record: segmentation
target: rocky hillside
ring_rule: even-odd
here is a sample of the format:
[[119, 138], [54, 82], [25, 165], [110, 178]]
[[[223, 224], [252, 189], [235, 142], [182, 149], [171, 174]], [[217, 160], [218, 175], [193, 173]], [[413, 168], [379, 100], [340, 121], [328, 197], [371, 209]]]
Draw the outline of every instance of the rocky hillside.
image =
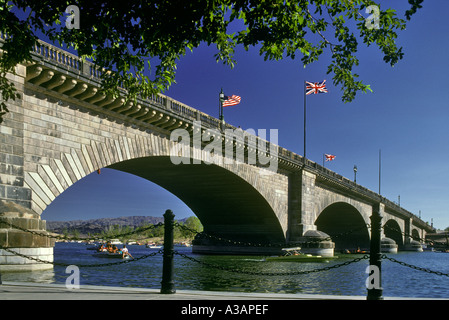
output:
[[124, 227], [125, 226], [136, 227], [148, 224], [156, 224], [164, 221], [164, 217], [140, 216], [123, 216], [125, 217], [111, 218], [105, 218], [85, 220], [61, 221], [47, 221], [47, 230], [53, 232], [61, 234], [66, 230], [70, 232], [73, 230], [77, 230], [81, 235], [94, 234], [104, 231], [113, 226], [119, 225]]

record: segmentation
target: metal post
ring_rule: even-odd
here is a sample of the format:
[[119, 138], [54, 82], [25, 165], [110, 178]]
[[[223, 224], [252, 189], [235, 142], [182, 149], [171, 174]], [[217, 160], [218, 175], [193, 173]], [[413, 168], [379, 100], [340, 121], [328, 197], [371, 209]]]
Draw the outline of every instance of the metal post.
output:
[[176, 292], [173, 279], [174, 259], [173, 241], [174, 237], [173, 232], [174, 220], [174, 216], [175, 216], [171, 210], [166, 210], [164, 217], [164, 238], [163, 261], [163, 269], [160, 294], [173, 294]]
[[367, 300], [383, 300], [382, 294], [383, 290], [381, 286], [381, 266], [382, 262], [381, 253], [381, 228], [382, 218], [380, 204], [375, 204], [373, 208], [372, 214], [370, 218], [371, 222], [371, 230], [370, 253], [370, 270], [374, 270], [377, 274], [378, 278], [375, 286], [368, 288]]
[[304, 131], [303, 135], [304, 139], [304, 146], [303, 144], [304, 150], [304, 164], [306, 160], [306, 81], [304, 81], [304, 116], [304, 123], [303, 127]]

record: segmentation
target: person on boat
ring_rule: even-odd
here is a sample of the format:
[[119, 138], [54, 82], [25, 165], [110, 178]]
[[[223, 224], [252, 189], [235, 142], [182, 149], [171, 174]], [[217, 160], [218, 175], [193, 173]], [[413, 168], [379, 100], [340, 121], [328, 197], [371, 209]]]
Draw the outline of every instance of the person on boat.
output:
[[125, 256], [128, 256], [132, 258], [133, 259], [134, 259], [126, 247], [126, 246], [125, 244], [121, 250], [122, 254], [122, 257], [124, 260]]
[[112, 245], [110, 241], [108, 241], [106, 247], [107, 251], [110, 253], [112, 253]]
[[111, 253], [117, 253], [119, 250], [116, 245], [113, 245], [112, 248]]

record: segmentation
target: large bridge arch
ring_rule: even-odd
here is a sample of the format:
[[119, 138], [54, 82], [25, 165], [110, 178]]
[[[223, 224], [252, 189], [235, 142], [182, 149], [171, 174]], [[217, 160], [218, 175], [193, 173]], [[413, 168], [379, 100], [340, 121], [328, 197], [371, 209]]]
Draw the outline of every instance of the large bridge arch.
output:
[[237, 174], [215, 164], [173, 164], [169, 156], [152, 156], [128, 160], [113, 164], [107, 167], [133, 174], [153, 182], [174, 194], [194, 212], [203, 224], [205, 233], [219, 236], [238, 241], [256, 242], [285, 242], [285, 233], [275, 212], [263, 195], [250, 183]]
[[[234, 160], [230, 163], [225, 162], [223, 157], [219, 157], [216, 163], [206, 164], [205, 159], [210, 159], [211, 153], [204, 150], [191, 150], [192, 159], [189, 164], [174, 164], [170, 157], [174, 142], [159, 134], [137, 130], [127, 127], [126, 136], [106, 139], [102, 142], [91, 140], [89, 144], [83, 144], [78, 148], [70, 148], [67, 152], [55, 153], [55, 158], [46, 158], [44, 163], [35, 165], [34, 171], [30, 170], [25, 173], [25, 182], [31, 191], [31, 208], [40, 215], [54, 199], [72, 185], [95, 170], [106, 167], [130, 173], [151, 181], [166, 189], [183, 201], [200, 219], [207, 233], [214, 234], [239, 241], [258, 242], [285, 242], [288, 219], [287, 215], [288, 177], [261, 168]], [[134, 130], [134, 135], [129, 134]]]
[[366, 225], [365, 217], [361, 213], [356, 207], [346, 202], [339, 201], [330, 204], [321, 211], [315, 222], [317, 229], [324, 232], [330, 236], [335, 244], [336, 251], [347, 249], [369, 249], [370, 238], [368, 229]]

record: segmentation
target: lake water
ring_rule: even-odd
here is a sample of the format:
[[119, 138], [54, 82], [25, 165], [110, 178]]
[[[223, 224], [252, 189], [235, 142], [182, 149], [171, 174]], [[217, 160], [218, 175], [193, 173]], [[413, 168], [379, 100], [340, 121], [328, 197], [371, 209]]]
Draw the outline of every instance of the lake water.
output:
[[[245, 273], [231, 272], [209, 267], [205, 263], [233, 269], [264, 273], [293, 273], [304, 270], [320, 269], [352, 260], [355, 256], [344, 256], [327, 263], [267, 262], [263, 256], [222, 256], [193, 254], [190, 248], [174, 248], [179, 252], [194, 258], [203, 263], [194, 262], [179, 255], [175, 255], [175, 288], [180, 290], [233, 291], [247, 292], [352, 295], [366, 296], [365, 282], [368, 275], [365, 271], [369, 263], [367, 259], [338, 268], [314, 273], [294, 275], [253, 275]], [[92, 257], [94, 251], [88, 250], [85, 244], [73, 243], [57, 243], [54, 250], [55, 262], [80, 266], [80, 285], [94, 285], [150, 288], [159, 289], [162, 275], [162, 254], [123, 264], [108, 266], [82, 267], [82, 265], [101, 264], [118, 261], [114, 259], [104, 259]], [[387, 260], [382, 261], [382, 280], [383, 296], [390, 297], [449, 298], [449, 277], [415, 270]], [[400, 261], [420, 267], [449, 274], [449, 253], [425, 252], [402, 252], [388, 255]], [[26, 281], [64, 284], [70, 273], [66, 273], [66, 266], [54, 266], [54, 270], [2, 274], [2, 281]], [[129, 251], [136, 258], [159, 250], [131, 244]]]

